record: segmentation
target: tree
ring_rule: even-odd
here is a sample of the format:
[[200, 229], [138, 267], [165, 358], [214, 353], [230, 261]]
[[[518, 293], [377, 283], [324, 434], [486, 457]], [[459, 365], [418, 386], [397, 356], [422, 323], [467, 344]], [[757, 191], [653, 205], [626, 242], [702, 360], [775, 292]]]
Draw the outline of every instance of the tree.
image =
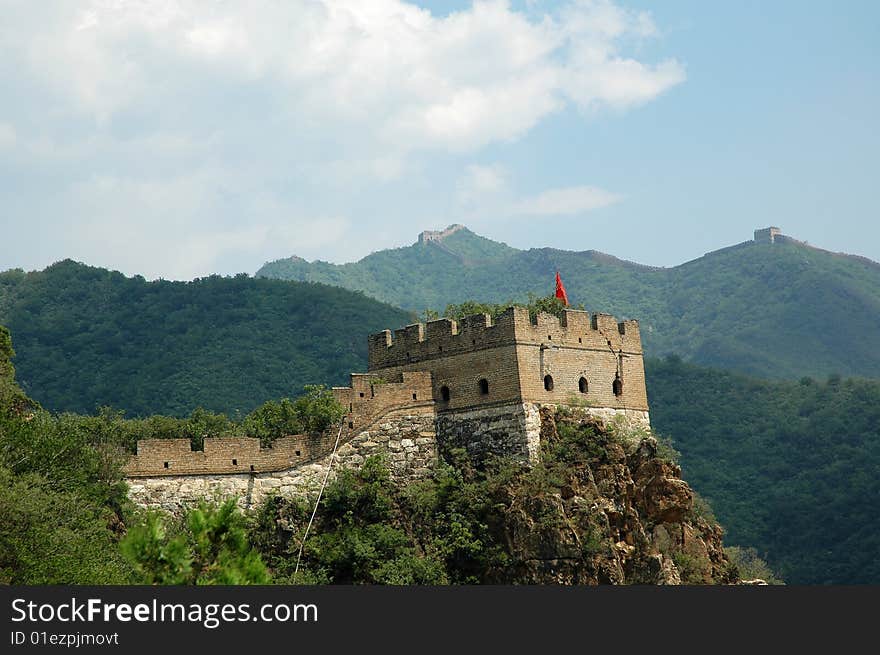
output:
[[181, 526], [169, 525], [169, 520], [157, 512], [147, 512], [139, 524], [131, 528], [120, 544], [121, 552], [131, 563], [143, 582], [147, 584], [178, 585], [231, 585], [264, 584], [269, 583], [269, 575], [258, 552], [251, 548], [248, 541], [243, 518], [237, 508], [235, 500], [231, 499], [218, 506], [205, 502], [187, 512]]
[[75, 493], [57, 490], [42, 476], [35, 474], [16, 476], [7, 468], [0, 465], [0, 584], [124, 584], [130, 581], [131, 571], [119, 555], [114, 536], [107, 525], [114, 518], [110, 512]]
[[[573, 309], [584, 310], [584, 305], [579, 305], [570, 307], [566, 307], [561, 300], [553, 294], [541, 297], [529, 293], [527, 303], [513, 301], [497, 304], [468, 301], [458, 304], [448, 304], [442, 315], [456, 320], [469, 315], [484, 313], [489, 314], [494, 320], [511, 306], [523, 307], [529, 310], [530, 317], [533, 321], [539, 312], [550, 313], [558, 317], [562, 316], [565, 309]], [[438, 313], [432, 310], [425, 310], [423, 315], [427, 317], [431, 316], [438, 317]]]
[[256, 409], [244, 419], [243, 423], [246, 434], [259, 438], [264, 446], [269, 445], [279, 437], [296, 434], [318, 434], [340, 421], [346, 409], [336, 400], [331, 391], [322, 385], [307, 385], [304, 389], [305, 393], [294, 401], [284, 398], [278, 401], [268, 401]]

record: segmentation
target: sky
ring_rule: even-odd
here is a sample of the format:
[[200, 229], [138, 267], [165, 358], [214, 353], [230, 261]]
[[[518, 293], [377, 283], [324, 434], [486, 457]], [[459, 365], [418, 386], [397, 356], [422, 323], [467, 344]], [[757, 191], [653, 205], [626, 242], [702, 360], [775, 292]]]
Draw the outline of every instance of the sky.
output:
[[0, 0], [0, 269], [36, 270], [67, 258], [157, 280], [255, 272], [264, 262], [292, 255], [340, 263], [359, 259], [373, 251], [412, 244], [420, 231], [462, 222], [477, 233], [519, 248], [593, 249], [654, 266], [671, 266], [750, 238], [755, 228], [773, 225], [816, 246], [880, 259], [880, 128], [880, 3], [872, 2], [621, 0], [406, 2], [402, 0], [255, 0], [248, 2], [189, 0]]

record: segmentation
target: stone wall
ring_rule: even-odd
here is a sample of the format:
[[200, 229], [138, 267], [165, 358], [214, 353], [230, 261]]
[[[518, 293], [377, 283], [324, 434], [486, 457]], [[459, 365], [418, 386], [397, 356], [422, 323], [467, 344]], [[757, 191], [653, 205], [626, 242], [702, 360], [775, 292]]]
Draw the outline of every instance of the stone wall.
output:
[[408, 408], [415, 412], [433, 412], [434, 405], [431, 373], [423, 371], [412, 372], [389, 372], [383, 375], [371, 374], [350, 374], [350, 387], [333, 387], [332, 391], [334, 398], [347, 410], [346, 429], [360, 431], [386, 413]]
[[[514, 403], [438, 415], [430, 411], [410, 412], [403, 410], [388, 414], [340, 445], [333, 462], [330, 480], [343, 468], [357, 468], [371, 455], [382, 455], [394, 480], [402, 484], [430, 475], [440, 455], [454, 448], [464, 448], [477, 463], [491, 454], [512, 456], [535, 462], [540, 453], [541, 407], [552, 406], [533, 403]], [[270, 496], [305, 496], [317, 492], [331, 462], [328, 454], [279, 471], [249, 472], [138, 475], [129, 477], [129, 496], [137, 505], [177, 512], [204, 499], [222, 500], [236, 497], [243, 510], [257, 506]], [[637, 427], [650, 428], [648, 411], [577, 407], [572, 410], [610, 422], [619, 416]], [[206, 449], [214, 451], [210, 445], [213, 439], [206, 439]], [[184, 440], [166, 440], [172, 443]]]
[[473, 460], [479, 462], [489, 455], [505, 455], [533, 461], [539, 456], [540, 420], [538, 405], [520, 402], [451, 413], [439, 414], [437, 418], [437, 441], [441, 454], [446, 455], [451, 449], [464, 448]]
[[[493, 322], [487, 314], [417, 324], [369, 337], [369, 373], [351, 375], [351, 386], [333, 388], [333, 395], [347, 410], [334, 467], [357, 467], [371, 454], [383, 454], [395, 479], [402, 482], [429, 474], [440, 452], [463, 447], [477, 462], [490, 454], [507, 455], [533, 461], [539, 456], [541, 427], [540, 406], [569, 405], [606, 420], [619, 415], [649, 428], [648, 407], [638, 321], [617, 322], [611, 315], [566, 310], [561, 318], [541, 312], [533, 323], [526, 308], [511, 307]], [[245, 508], [259, 503], [269, 494], [304, 495], [321, 484], [336, 434], [312, 438], [298, 434], [277, 440], [271, 448], [260, 448], [258, 440], [249, 438], [207, 438], [203, 451], [191, 451], [188, 440], [143, 440], [126, 468], [133, 500], [141, 505], [177, 509], [206, 497], [238, 497]]]
[[[534, 462], [540, 455], [542, 424], [541, 409], [545, 407], [558, 408], [559, 404], [515, 403], [451, 413], [439, 414], [437, 418], [437, 441], [441, 456], [448, 454], [451, 449], [464, 448], [474, 461], [480, 462], [490, 455], [507, 455]], [[620, 421], [629, 426], [643, 430], [650, 430], [650, 420], [648, 411], [577, 406], [570, 409], [581, 416], [597, 418], [607, 423]]]
[[[244, 473], [181, 475], [160, 475], [133, 477], [129, 479], [129, 498], [140, 506], [177, 512], [185, 507], [197, 505], [200, 500], [211, 499], [223, 500], [236, 497], [241, 508], [246, 509], [257, 506], [270, 496], [304, 496], [318, 491], [332, 457], [328, 454], [301, 465], [279, 471]], [[334, 459], [331, 471], [331, 480], [341, 468], [357, 468], [371, 455], [383, 455], [394, 480], [403, 483], [427, 476], [436, 464], [438, 454], [433, 413], [408, 413], [404, 412], [387, 416], [367, 430], [362, 431], [340, 446]], [[212, 440], [206, 439], [206, 449]]]
[[336, 433], [315, 436], [300, 435], [278, 438], [270, 448], [261, 448], [259, 439], [244, 437], [221, 437], [205, 439], [203, 451], [192, 451], [189, 439], [150, 439], [140, 440], [137, 445], [137, 454], [129, 460], [124, 470], [127, 477], [166, 475], [225, 474], [278, 471], [301, 465], [325, 454], [332, 449]]
[[[557, 346], [548, 341], [542, 344], [522, 344], [517, 347], [517, 358], [523, 400], [541, 403], [564, 404], [584, 404], [592, 407], [619, 410], [648, 410], [648, 403], [643, 359], [641, 353], [628, 353], [610, 349], [585, 351], [562, 345]], [[614, 384], [619, 375], [620, 386], [618, 395], [615, 391]], [[549, 391], [544, 385], [548, 375], [551, 382]]]

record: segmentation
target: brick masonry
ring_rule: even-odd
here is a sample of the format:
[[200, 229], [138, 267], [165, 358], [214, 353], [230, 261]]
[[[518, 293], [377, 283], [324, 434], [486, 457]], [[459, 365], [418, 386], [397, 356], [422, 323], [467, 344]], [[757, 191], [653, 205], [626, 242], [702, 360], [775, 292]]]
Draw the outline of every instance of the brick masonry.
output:
[[[196, 505], [200, 500], [237, 498], [240, 507], [245, 510], [258, 505], [268, 496], [281, 495], [290, 496], [307, 495], [318, 490], [331, 462], [332, 443], [330, 450], [322, 456], [285, 470], [251, 473], [209, 473], [139, 476], [129, 478], [129, 497], [140, 506], [176, 512], [186, 507]], [[392, 478], [403, 484], [428, 474], [436, 464], [437, 454], [434, 417], [432, 413], [407, 414], [389, 415], [369, 430], [364, 430], [340, 446], [330, 469], [332, 480], [341, 468], [357, 468], [371, 455], [381, 455], [388, 464]]]
[[[575, 406], [592, 415], [607, 419], [619, 416], [648, 428], [650, 424], [638, 321], [618, 322], [609, 315], [566, 310], [562, 318], [540, 313], [533, 323], [526, 309], [511, 307], [493, 322], [488, 315], [468, 316], [457, 322], [445, 319], [369, 336], [369, 372], [352, 375], [350, 387], [333, 388], [333, 395], [347, 409], [333, 468], [358, 466], [371, 454], [382, 454], [395, 480], [406, 482], [429, 474], [439, 456], [453, 448], [463, 448], [478, 461], [490, 454], [509, 455], [534, 461], [540, 453], [540, 407], [551, 405]], [[175, 510], [206, 497], [238, 497], [242, 507], [251, 507], [270, 494], [306, 494], [318, 487], [327, 469], [337, 433], [314, 436], [294, 435], [277, 440], [271, 448], [260, 448], [258, 440], [249, 438], [206, 438], [204, 451], [191, 451], [188, 439], [143, 440], [126, 468], [131, 498], [140, 505]]]
[[[574, 402], [600, 408], [648, 411], [641, 341], [638, 322], [633, 320], [618, 323], [611, 315], [566, 310], [562, 319], [541, 312], [533, 324], [526, 309], [512, 306], [493, 323], [488, 315], [468, 316], [457, 322], [447, 319], [411, 325], [392, 332], [388, 330], [369, 336], [369, 372], [390, 377], [409, 371], [429, 371], [433, 381], [433, 397], [440, 413], [517, 402], [566, 404]], [[449, 393], [449, 400], [445, 401], [444, 387]]]

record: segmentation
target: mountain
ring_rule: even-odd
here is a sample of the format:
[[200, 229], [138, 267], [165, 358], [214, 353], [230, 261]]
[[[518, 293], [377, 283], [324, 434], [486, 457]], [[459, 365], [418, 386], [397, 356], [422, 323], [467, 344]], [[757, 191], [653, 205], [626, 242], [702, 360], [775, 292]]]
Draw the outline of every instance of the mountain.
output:
[[232, 278], [213, 276], [189, 282], [149, 281], [65, 260], [39, 272], [8, 271], [0, 274], [0, 324], [8, 326], [15, 339], [17, 376], [27, 394], [51, 410], [93, 413], [98, 406], [111, 405], [136, 416], [157, 413], [184, 415], [196, 407], [245, 414], [267, 399], [298, 395], [306, 383], [340, 384], [347, 381], [348, 371], [361, 369], [366, 358], [366, 338], [369, 333], [411, 322], [411, 314], [353, 292], [316, 283], [290, 283], [239, 275]]
[[[276, 583], [407, 584], [731, 584], [755, 570], [739, 568], [735, 553], [723, 550], [721, 527], [701, 507], [666, 450], [650, 434], [625, 432], [568, 412], [542, 408], [542, 458], [532, 467], [511, 458], [482, 469], [475, 469], [467, 457], [437, 464], [433, 475], [407, 483], [392, 478], [386, 462], [377, 456], [368, 457], [351, 469], [336, 467], [336, 475], [320, 496], [320, 510], [309, 519], [309, 510], [319, 499], [277, 490], [255, 506], [248, 522], [237, 512], [234, 498], [222, 505], [214, 497], [175, 520], [134, 510], [122, 472], [127, 434], [161, 438], [173, 419], [152, 416], [149, 422], [110, 416], [53, 415], [35, 406], [17, 387], [11, 360], [14, 354], [9, 332], [0, 326], [0, 393], [0, 436], [0, 584], [244, 584], [269, 582], [264, 559]], [[306, 549], [296, 550], [306, 525], [313, 529]]]
[[660, 434], [670, 435], [681, 454], [682, 472], [691, 485], [708, 500], [727, 531], [726, 544], [755, 547], [786, 582], [797, 584], [880, 584], [880, 524], [875, 520], [880, 497], [880, 381], [832, 377], [823, 383], [807, 378], [797, 381], [769, 381], [695, 366], [674, 358], [645, 362], [653, 428]]
[[336, 265], [318, 261], [311, 263], [296, 257], [264, 264], [256, 276], [326, 283], [354, 290], [410, 310], [436, 309], [469, 299], [484, 302], [524, 300], [529, 293], [543, 295], [551, 292], [555, 271], [560, 270], [571, 301], [588, 309], [640, 320], [646, 353], [656, 356], [674, 352], [696, 363], [767, 377], [825, 376], [832, 373], [880, 377], [880, 264], [861, 257], [828, 252], [789, 238], [778, 238], [776, 243], [744, 242], [672, 268], [655, 268], [632, 263], [596, 251], [574, 252], [547, 248], [519, 250], [477, 235], [462, 226], [453, 226], [442, 232], [424, 232], [412, 246], [376, 252], [355, 263]]
[[[351, 292], [313, 283], [293, 283], [262, 279], [213, 277], [191, 282], [150, 282], [66, 261], [34, 274], [11, 270], [0, 275], [0, 322], [12, 327], [17, 377], [47, 409], [93, 412], [97, 405], [112, 405], [136, 416], [160, 412], [186, 416], [197, 406], [231, 414], [247, 412], [265, 399], [297, 394], [305, 382], [336, 383], [366, 365], [365, 334], [410, 320], [409, 314]], [[880, 582], [880, 572], [873, 557], [880, 545], [880, 531], [873, 517], [880, 495], [876, 472], [880, 466], [880, 381], [852, 379], [759, 380], [735, 373], [713, 370], [669, 358], [646, 360], [647, 383], [654, 429], [673, 438], [685, 476], [695, 490], [710, 500], [733, 545], [754, 546], [789, 582]], [[23, 407], [22, 395], [12, 383], [11, 346], [5, 331], [0, 328], [0, 397]], [[83, 427], [60, 421], [55, 444], [84, 436]], [[104, 423], [95, 418], [88, 429]]]

